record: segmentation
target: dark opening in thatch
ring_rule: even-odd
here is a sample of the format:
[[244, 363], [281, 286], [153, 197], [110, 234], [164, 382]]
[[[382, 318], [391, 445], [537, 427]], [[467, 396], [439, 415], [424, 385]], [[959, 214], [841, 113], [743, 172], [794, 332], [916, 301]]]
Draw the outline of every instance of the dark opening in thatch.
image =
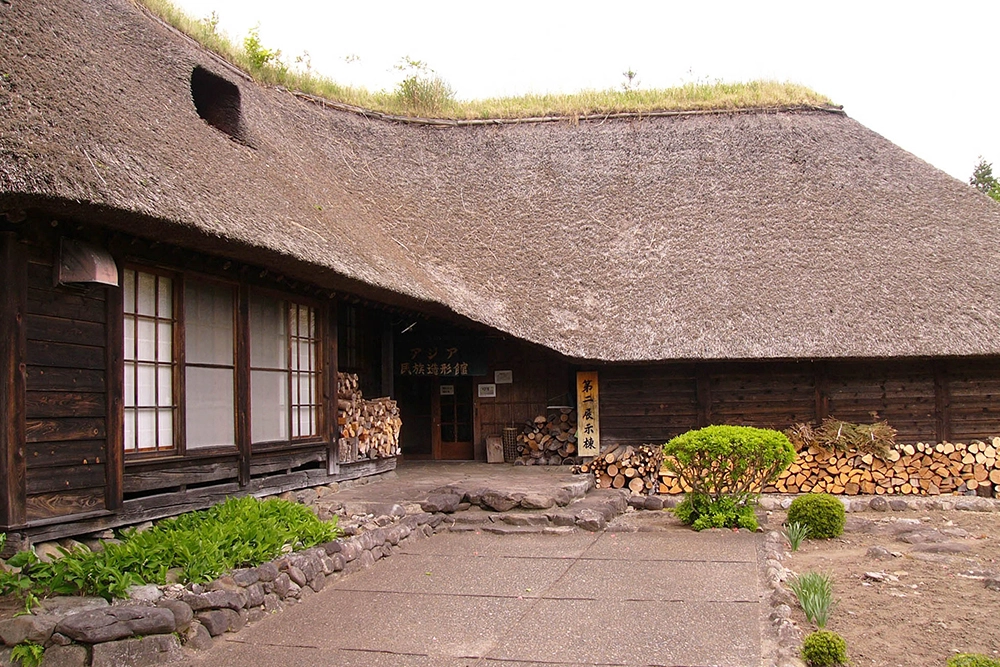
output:
[[191, 92], [193, 101], [199, 116], [212, 126], [218, 129], [240, 143], [248, 144], [242, 130], [241, 115], [241, 99], [239, 87], [221, 77], [197, 65], [191, 72]]

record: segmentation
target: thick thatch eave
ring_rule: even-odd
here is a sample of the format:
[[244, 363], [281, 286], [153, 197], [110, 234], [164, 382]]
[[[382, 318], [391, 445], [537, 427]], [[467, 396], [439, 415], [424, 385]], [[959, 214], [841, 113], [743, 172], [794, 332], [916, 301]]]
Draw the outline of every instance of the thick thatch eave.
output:
[[[0, 210], [36, 201], [72, 203], [74, 210], [116, 211], [112, 225], [135, 233], [194, 245], [197, 239], [218, 239], [219, 247], [239, 248], [242, 258], [324, 276], [427, 311], [451, 311], [495, 329], [580, 359], [612, 361], [969, 355], [1000, 354], [1000, 270], [993, 261], [1000, 243], [1000, 206], [839, 113], [824, 111], [764, 112], [474, 127], [435, 127], [387, 122], [310, 103], [286, 92], [257, 86], [125, 0], [69, 1], [52, 8], [32, 1], [0, 7]], [[192, 101], [191, 74], [196, 66], [221, 76], [239, 88], [242, 110], [239, 143], [201, 119]]]

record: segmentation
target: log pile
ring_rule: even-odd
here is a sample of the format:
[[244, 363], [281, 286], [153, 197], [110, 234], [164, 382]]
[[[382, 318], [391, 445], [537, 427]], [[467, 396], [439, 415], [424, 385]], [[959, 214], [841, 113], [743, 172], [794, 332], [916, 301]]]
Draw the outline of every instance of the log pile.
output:
[[571, 464], [577, 461], [577, 434], [576, 411], [571, 408], [560, 408], [549, 413], [548, 417], [539, 414], [532, 422], [526, 424], [517, 438], [517, 457], [514, 461], [515, 465], [556, 465]]
[[630, 446], [618, 445], [607, 448], [591, 461], [574, 467], [574, 472], [594, 474], [597, 488], [613, 488], [618, 489], [627, 488], [635, 495], [650, 495], [657, 492], [659, 486], [658, 481], [663, 459], [662, 446], [652, 445]]
[[338, 377], [337, 394], [337, 414], [339, 459], [341, 463], [349, 463], [361, 460], [392, 457], [399, 454], [399, 433], [402, 422], [397, 402], [387, 397], [365, 400], [359, 388], [357, 375], [341, 373]]
[[[809, 447], [799, 452], [796, 460], [766, 492], [791, 493], [820, 492], [849, 495], [928, 495], [973, 493], [984, 496], [1000, 496], [1000, 436], [990, 442], [974, 441], [966, 444], [945, 442], [934, 444], [926, 443], [895, 445], [883, 460], [874, 454], [850, 450], [846, 452], [825, 451], [816, 447]], [[687, 491], [679, 479], [671, 473], [663, 470], [659, 491], [665, 494], [683, 493]]]

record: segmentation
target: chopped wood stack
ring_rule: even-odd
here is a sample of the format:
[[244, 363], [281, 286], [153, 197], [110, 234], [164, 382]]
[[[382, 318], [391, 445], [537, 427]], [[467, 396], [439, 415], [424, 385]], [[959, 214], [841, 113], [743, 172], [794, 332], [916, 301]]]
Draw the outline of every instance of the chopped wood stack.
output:
[[399, 454], [399, 433], [402, 422], [396, 401], [386, 397], [369, 400], [364, 399], [358, 385], [358, 375], [340, 373], [338, 377], [337, 421], [340, 437], [338, 441], [339, 459], [341, 463], [348, 463], [360, 460], [392, 457]]
[[650, 495], [657, 492], [659, 486], [658, 481], [663, 459], [662, 446], [652, 445], [631, 446], [617, 445], [606, 449], [591, 461], [575, 467], [574, 472], [594, 474], [596, 486], [600, 488], [613, 488], [618, 489], [627, 488], [635, 495]]
[[[817, 492], [851, 495], [932, 495], [974, 492], [978, 495], [1000, 497], [1000, 436], [989, 443], [974, 441], [968, 444], [944, 442], [935, 444], [896, 445], [884, 461], [871, 453], [863, 453], [852, 450], [847, 452], [829, 452], [813, 447], [800, 451], [796, 460], [774, 485], [766, 488], [766, 492], [792, 493]], [[663, 470], [659, 493], [668, 494], [687, 492], [679, 479], [671, 473]]]
[[539, 414], [532, 423], [527, 423], [517, 438], [517, 449], [518, 457], [514, 460], [514, 464], [529, 465], [562, 465], [576, 462], [577, 434], [576, 411], [571, 408], [560, 408], [551, 412], [547, 417]]

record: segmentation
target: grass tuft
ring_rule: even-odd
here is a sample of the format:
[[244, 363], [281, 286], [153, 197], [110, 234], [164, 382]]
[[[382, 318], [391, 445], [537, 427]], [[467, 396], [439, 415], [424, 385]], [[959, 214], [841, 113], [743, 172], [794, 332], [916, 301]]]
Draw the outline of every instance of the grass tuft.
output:
[[427, 104], [426, 91], [407, 90], [405, 83], [398, 90], [373, 92], [361, 87], [343, 86], [323, 76], [291, 69], [277, 57], [261, 57], [272, 54], [250, 35], [250, 49], [236, 44], [217, 29], [217, 16], [201, 20], [192, 18], [167, 0], [137, 0], [153, 14], [252, 76], [259, 83], [284, 87], [331, 101], [391, 115], [465, 120], [482, 119], [523, 119], [555, 116], [572, 118], [581, 116], [622, 113], [647, 113], [669, 111], [698, 111], [796, 107], [833, 107], [830, 99], [798, 84], [772, 81], [754, 81], [743, 83], [690, 83], [667, 89], [626, 89], [586, 90], [570, 94], [534, 94], [473, 100], [457, 99], [443, 80], [433, 77], [411, 80], [437, 89], [432, 91], [433, 103]]
[[809, 530], [808, 525], [798, 522], [791, 522], [786, 525], [783, 534], [789, 544], [792, 551], [794, 552], [798, 550], [802, 542], [808, 534]]
[[813, 623], [820, 629], [824, 629], [833, 605], [832, 579], [827, 575], [814, 572], [807, 572], [789, 580], [789, 586], [797, 598], [806, 616], [807, 620]]

